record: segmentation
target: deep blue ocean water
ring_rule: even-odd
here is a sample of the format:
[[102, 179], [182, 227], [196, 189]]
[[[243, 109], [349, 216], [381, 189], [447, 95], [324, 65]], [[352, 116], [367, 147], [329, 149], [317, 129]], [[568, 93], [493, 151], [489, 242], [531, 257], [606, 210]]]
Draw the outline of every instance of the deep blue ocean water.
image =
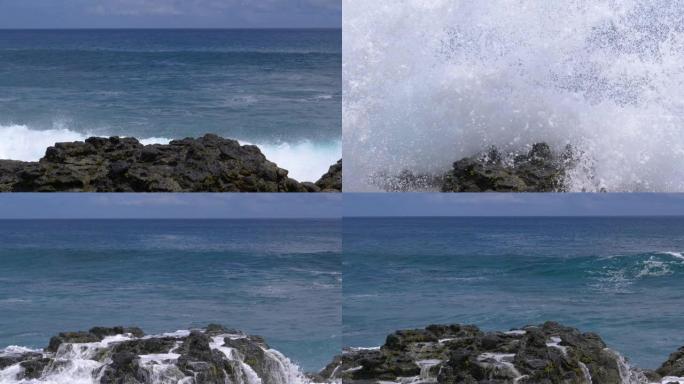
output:
[[[287, 169], [300, 167], [303, 162], [326, 162], [324, 170], [341, 156], [341, 30], [271, 30], [0, 30], [0, 142], [0, 157], [34, 161], [43, 154], [46, 146], [57, 141], [73, 141], [92, 135], [132, 136], [152, 143], [212, 133], [260, 145], [265, 152]], [[298, 178], [306, 177], [300, 169]]]
[[587, 331], [597, 332], [611, 347], [624, 355], [637, 366], [651, 369], [659, 366], [671, 352], [684, 345], [684, 255], [684, 218], [446, 218], [352, 219], [344, 218], [343, 223], [343, 346], [373, 346], [382, 344], [386, 335], [397, 329], [444, 323], [471, 323], [487, 330], [503, 330], [554, 320]]
[[212, 322], [264, 336], [270, 344], [309, 371], [321, 369], [341, 348], [340, 220], [38, 220], [6, 221], [0, 223], [0, 348], [10, 345], [45, 347], [50, 336], [62, 331], [85, 330], [96, 325], [138, 325], [150, 334], [204, 326]]

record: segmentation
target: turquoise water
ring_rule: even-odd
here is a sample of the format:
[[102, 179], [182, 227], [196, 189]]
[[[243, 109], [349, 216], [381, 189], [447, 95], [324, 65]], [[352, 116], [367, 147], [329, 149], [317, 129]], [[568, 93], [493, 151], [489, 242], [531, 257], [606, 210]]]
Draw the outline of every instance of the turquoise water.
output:
[[10, 345], [45, 347], [51, 335], [63, 331], [88, 329], [95, 325], [136, 325], [151, 333], [165, 332], [216, 323], [266, 337], [270, 345], [310, 371], [321, 369], [341, 348], [341, 328], [340, 222], [336, 220], [33, 220], [8, 221], [0, 222], [0, 348]]
[[639, 367], [655, 368], [684, 343], [684, 312], [680, 309], [684, 296], [684, 218], [417, 218], [395, 219], [345, 219], [343, 223], [343, 330], [343, 345], [348, 346], [373, 346], [382, 344], [386, 335], [396, 329], [439, 323], [472, 323], [489, 330], [502, 330], [553, 320], [588, 331], [598, 332], [609, 346], [623, 354]]
[[[131, 136], [151, 142], [160, 142], [212, 133], [260, 145], [280, 165], [297, 172], [294, 176], [311, 180], [325, 172], [341, 155], [341, 30], [316, 30], [0, 30], [0, 140], [0, 158], [36, 160], [42, 156], [46, 146], [58, 141], [79, 140], [91, 135], [106, 136], [112, 135]], [[314, 170], [299, 170], [307, 162], [324, 163]]]

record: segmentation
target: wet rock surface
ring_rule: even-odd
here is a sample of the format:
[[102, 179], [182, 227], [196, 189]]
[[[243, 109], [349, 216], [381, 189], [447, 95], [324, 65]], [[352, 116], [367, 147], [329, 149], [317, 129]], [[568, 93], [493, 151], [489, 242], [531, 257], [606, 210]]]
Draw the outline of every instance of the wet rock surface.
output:
[[572, 148], [568, 147], [561, 153], [554, 153], [547, 143], [536, 143], [526, 154], [503, 154], [493, 146], [489, 151], [470, 157], [464, 158], [453, 163], [452, 170], [445, 175], [441, 187], [442, 192], [562, 192], [566, 190], [564, 183], [566, 171], [573, 163]]
[[340, 192], [342, 189], [342, 158], [338, 162], [330, 167], [328, 172], [321, 177], [315, 184], [323, 192]]
[[72, 191], [111, 192], [297, 192], [341, 191], [341, 184], [335, 184], [336, 173], [330, 173], [339, 165], [339, 177], [341, 181], [341, 161], [317, 183], [301, 183], [288, 177], [288, 171], [269, 161], [255, 145], [241, 145], [236, 141], [209, 134], [197, 139], [189, 138], [171, 141], [168, 145], [143, 145], [135, 139], [114, 137], [106, 138], [92, 137], [82, 142], [58, 143], [48, 148], [44, 157], [37, 162], [22, 162], [0, 159], [0, 191], [31, 192]]
[[320, 374], [330, 380], [341, 380], [345, 383], [377, 383], [384, 382], [407, 383], [442, 383], [497, 384], [511, 383], [530, 384], [580, 383], [585, 384], [636, 384], [677, 382], [675, 377], [680, 373], [679, 368], [684, 367], [684, 348], [677, 352], [656, 372], [635, 369], [630, 367], [620, 355], [609, 349], [597, 334], [583, 332], [551, 321], [538, 326], [530, 326], [505, 332], [484, 332], [472, 325], [432, 325], [422, 329], [398, 331], [388, 336], [384, 345], [375, 349], [351, 349], [334, 359]]
[[106, 384], [180, 383], [187, 384], [221, 384], [228, 383], [257, 384], [304, 384], [313, 382], [285, 357], [278, 352], [269, 348], [261, 337], [249, 335], [217, 325], [211, 325], [203, 329], [176, 332], [171, 334], [145, 336], [140, 328], [98, 327], [85, 331], [60, 333], [51, 339], [48, 347], [42, 351], [6, 350], [0, 354], [0, 383], [49, 383], [88, 382]]

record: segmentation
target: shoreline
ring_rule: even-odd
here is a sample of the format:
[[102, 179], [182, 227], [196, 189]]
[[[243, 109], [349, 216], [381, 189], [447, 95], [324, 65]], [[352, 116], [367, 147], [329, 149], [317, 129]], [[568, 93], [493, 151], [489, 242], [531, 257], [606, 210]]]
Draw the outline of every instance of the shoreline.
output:
[[684, 384], [684, 346], [670, 354], [669, 358], [657, 369], [643, 369], [631, 366], [620, 353], [609, 348], [597, 333], [586, 332], [554, 322], [547, 322], [540, 325], [527, 326], [511, 330], [486, 332], [473, 325], [430, 325], [423, 329], [398, 330], [388, 335], [384, 344], [378, 347], [356, 348], [347, 348], [322, 371], [322, 375], [351, 384], [384, 383], [418, 383], [519, 384], [549, 383], [608, 384]]
[[422, 329], [399, 330], [389, 334], [383, 346], [367, 348], [346, 348], [318, 373], [305, 373], [287, 357], [270, 347], [263, 338], [213, 324], [201, 329], [184, 330], [148, 336], [138, 327], [95, 327], [87, 331], [63, 332], [53, 336], [42, 351], [12, 345], [0, 351], [0, 380], [4, 383], [40, 382], [63, 383], [84, 380], [104, 384], [125, 382], [154, 384], [170, 380], [174, 382], [204, 384], [231, 382], [279, 384], [346, 383], [354, 384], [387, 383], [407, 384], [434, 383], [504, 384], [563, 383], [594, 384], [684, 384], [684, 347], [679, 348], [658, 368], [653, 370], [634, 367], [617, 351], [609, 349], [598, 334], [586, 332], [554, 322], [548, 322], [538, 325], [526, 326], [505, 331], [484, 332], [474, 325], [430, 325]]
[[5, 383], [65, 383], [88, 382], [104, 384], [125, 383], [163, 383], [170, 382], [204, 384], [222, 383], [307, 384], [318, 382], [315, 374], [306, 374], [286, 356], [269, 346], [263, 338], [211, 323], [206, 328], [183, 330], [155, 335], [147, 335], [139, 327], [94, 327], [87, 331], [63, 332], [52, 337], [45, 349], [33, 350], [24, 347], [10, 346], [0, 351], [0, 382]]
[[342, 192], [342, 160], [330, 166], [329, 170], [316, 182], [306, 181], [301, 182], [287, 176], [289, 172], [266, 158], [258, 146], [241, 144], [237, 141], [208, 134], [196, 139], [190, 138], [173, 140], [168, 144], [152, 144], [144, 145], [134, 138], [112, 137], [108, 138], [92, 137], [82, 141], [58, 143], [46, 149], [45, 156], [35, 163], [11, 160], [0, 160], [0, 192]]

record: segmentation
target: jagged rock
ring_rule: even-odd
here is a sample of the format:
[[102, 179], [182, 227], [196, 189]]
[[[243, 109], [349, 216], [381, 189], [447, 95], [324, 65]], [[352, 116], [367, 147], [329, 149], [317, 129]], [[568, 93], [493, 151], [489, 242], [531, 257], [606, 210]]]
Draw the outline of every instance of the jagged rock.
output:
[[342, 158], [338, 162], [330, 167], [328, 172], [321, 177], [315, 184], [323, 192], [341, 192], [342, 188]]
[[571, 148], [567, 146], [563, 153], [559, 154], [554, 153], [546, 143], [537, 143], [532, 146], [528, 153], [515, 156], [502, 154], [493, 146], [488, 152], [458, 160], [453, 164], [453, 168], [444, 178], [441, 190], [445, 192], [484, 192], [488, 191], [505, 192], [560, 192], [565, 190], [564, 181], [566, 171], [573, 161]]
[[[269, 348], [262, 337], [249, 335], [213, 324], [203, 329], [156, 336], [147, 336], [138, 328], [110, 327], [95, 327], [86, 332], [64, 332], [52, 337], [52, 347], [42, 352], [4, 352], [0, 351], [0, 377], [2, 382], [54, 382], [56, 374], [61, 383], [65, 379], [64, 370], [72, 371], [82, 381], [84, 377], [98, 378], [99, 384], [130, 384], [181, 383], [203, 384], [238, 383], [289, 384], [298, 368]], [[306, 383], [306, 375], [295, 379], [296, 383]]]
[[684, 377], [684, 347], [681, 347], [675, 352], [670, 355], [667, 361], [662, 364], [661, 367], [656, 370], [657, 373], [662, 376], [667, 376]]
[[52, 352], [56, 352], [62, 343], [89, 343], [102, 341], [107, 336], [111, 336], [121, 334], [131, 334], [136, 337], [141, 337], [145, 335], [140, 328], [134, 327], [130, 328], [118, 327], [95, 327], [86, 332], [82, 331], [78, 332], [64, 332], [52, 337], [46, 350]]
[[[398, 331], [388, 336], [384, 345], [378, 349], [350, 350], [337, 357], [320, 374], [330, 379], [340, 379], [345, 383], [405, 382], [420, 379], [424, 382], [481, 384], [507, 383], [534, 384], [576, 383], [589, 384], [622, 384], [621, 370], [628, 370], [620, 356], [608, 349], [600, 337], [592, 333], [582, 333], [576, 329], [551, 322], [538, 326], [529, 326], [522, 329], [506, 332], [483, 332], [474, 326], [454, 325], [433, 325], [423, 329]], [[647, 375], [638, 371], [630, 371], [638, 382], [648, 383]], [[649, 378], [656, 380], [658, 375], [649, 372]]]
[[[258, 147], [251, 145], [241, 145], [236, 141], [209, 134], [197, 139], [189, 138], [171, 141], [168, 145], [157, 144], [144, 146], [134, 138], [109, 137], [111, 138], [91, 137], [82, 142], [58, 143], [47, 149], [44, 157], [37, 162], [23, 162], [0, 160], [0, 191], [33, 192], [74, 191], [107, 192], [314, 192], [322, 190], [334, 190], [334, 185], [327, 181], [336, 175], [321, 178], [321, 186], [311, 183], [301, 183], [288, 177], [288, 171], [267, 160]], [[341, 184], [341, 163], [339, 169]]]
[[14, 186], [18, 181], [17, 173], [23, 168], [25, 163], [19, 161], [5, 160], [0, 160], [0, 192], [11, 192]]
[[52, 360], [47, 358], [40, 358], [36, 359], [33, 359], [21, 362], [20, 365], [23, 368], [22, 377], [26, 379], [36, 379], [40, 378], [45, 368], [48, 364], [52, 363]]

